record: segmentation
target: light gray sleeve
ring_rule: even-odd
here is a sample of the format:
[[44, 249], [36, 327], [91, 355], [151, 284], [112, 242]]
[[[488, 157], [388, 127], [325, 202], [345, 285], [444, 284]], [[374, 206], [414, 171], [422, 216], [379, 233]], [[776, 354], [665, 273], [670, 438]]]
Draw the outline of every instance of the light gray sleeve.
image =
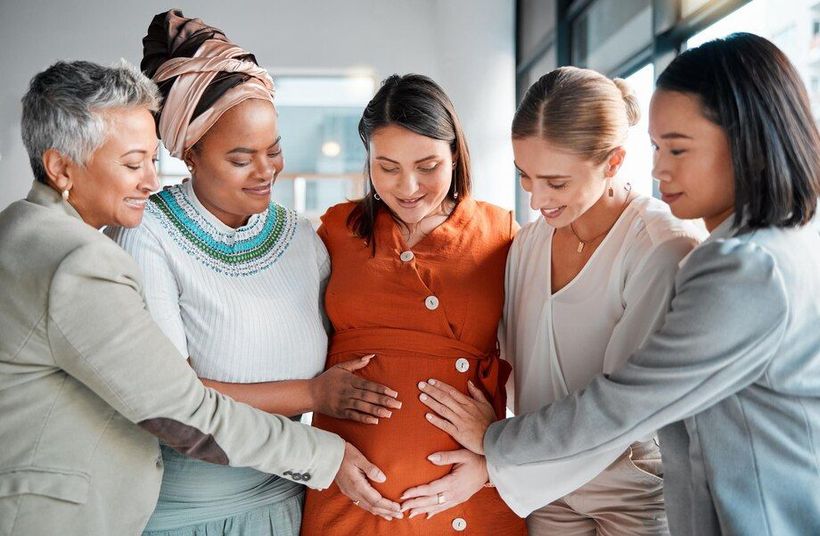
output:
[[618, 446], [623, 447], [665, 425], [693, 415], [746, 387], [760, 377], [780, 345], [784, 334], [788, 305], [782, 278], [771, 255], [759, 246], [736, 239], [707, 243], [695, 250], [677, 276], [676, 291], [663, 325], [625, 365], [609, 377], [598, 376], [584, 389], [537, 411], [491, 425], [485, 437], [485, 450], [490, 463], [518, 465], [568, 459], [606, 451]]
[[54, 357], [59, 366], [98, 395], [126, 418], [138, 424], [184, 454], [216, 463], [251, 467], [298, 481], [315, 488], [327, 488], [332, 482], [344, 455], [344, 441], [336, 435], [292, 422], [287, 418], [258, 411], [204, 387], [173, 345], [152, 320], [141, 296], [138, 269], [128, 254], [108, 241], [99, 241], [79, 248], [66, 257], [53, 277], [49, 291], [48, 334]]

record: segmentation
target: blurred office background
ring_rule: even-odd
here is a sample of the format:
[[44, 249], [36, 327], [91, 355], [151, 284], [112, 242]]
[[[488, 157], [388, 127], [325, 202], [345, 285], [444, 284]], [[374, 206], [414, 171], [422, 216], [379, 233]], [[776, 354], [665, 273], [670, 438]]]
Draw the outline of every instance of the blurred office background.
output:
[[[254, 54], [275, 79], [286, 166], [274, 189], [275, 199], [316, 221], [328, 206], [363, 194], [364, 151], [356, 131], [359, 115], [382, 79], [394, 73], [422, 72], [440, 83], [452, 98], [465, 128], [473, 160], [475, 197], [514, 209], [521, 223], [533, 217], [512, 165], [509, 125], [518, 100], [534, 80], [559, 65], [580, 65], [629, 80], [646, 112], [656, 76], [679, 51], [736, 31], [750, 31], [771, 39], [788, 54], [803, 76], [817, 114], [820, 95], [820, 0], [235, 0], [232, 4], [214, 0], [164, 2], [153, 0], [0, 1], [0, 172], [0, 210], [26, 194], [32, 179], [19, 128], [20, 100], [32, 75], [59, 59], [84, 59], [108, 64], [122, 58], [138, 64], [141, 56], [141, 40], [153, 15], [174, 7], [220, 28], [233, 40]], [[651, 155], [645, 115], [629, 136], [624, 174], [639, 192], [652, 194]], [[178, 182], [187, 175], [183, 164], [164, 153], [158, 167], [164, 184]]]

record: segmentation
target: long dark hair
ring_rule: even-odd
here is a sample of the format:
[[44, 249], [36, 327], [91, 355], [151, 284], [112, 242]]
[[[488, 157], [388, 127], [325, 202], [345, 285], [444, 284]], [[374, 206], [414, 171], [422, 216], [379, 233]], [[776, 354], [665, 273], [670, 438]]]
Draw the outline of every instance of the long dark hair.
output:
[[368, 191], [364, 197], [356, 201], [356, 205], [347, 220], [347, 224], [356, 236], [364, 239], [375, 253], [374, 225], [379, 209], [390, 210], [375, 198], [375, 191], [370, 177], [369, 160], [370, 140], [374, 133], [381, 128], [391, 125], [396, 125], [430, 138], [449, 142], [454, 161], [453, 179], [446, 198], [455, 203], [471, 194], [471, 185], [469, 152], [459, 119], [450, 100], [441, 87], [428, 77], [416, 74], [394, 75], [383, 81], [381, 87], [367, 105], [358, 126], [359, 135], [367, 153], [364, 172], [368, 182]]
[[815, 214], [817, 199], [820, 192], [818, 131], [813, 119], [806, 90], [796, 70], [784, 53], [768, 40], [750, 33], [735, 33], [726, 38], [711, 41], [681, 54], [663, 71], [657, 82], [657, 89], [687, 93], [699, 97], [705, 117], [723, 128], [729, 140], [735, 182], [735, 226], [745, 225], [750, 228], [799, 226], [808, 223]]

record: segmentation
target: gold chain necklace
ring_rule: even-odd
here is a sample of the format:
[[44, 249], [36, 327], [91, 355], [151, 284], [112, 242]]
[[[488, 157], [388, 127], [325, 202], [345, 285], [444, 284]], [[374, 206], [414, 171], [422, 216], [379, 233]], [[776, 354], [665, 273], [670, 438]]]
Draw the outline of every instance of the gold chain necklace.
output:
[[569, 226], [573, 234], [579, 243], [576, 249], [577, 254], [581, 254], [587, 244], [592, 243], [604, 236], [613, 228], [629, 201], [631, 190], [631, 184], [627, 183], [624, 187], [627, 193], [625, 200], [618, 215], [609, 227], [601, 233], [587, 240], [582, 240], [574, 229], [574, 228], [571, 222]]

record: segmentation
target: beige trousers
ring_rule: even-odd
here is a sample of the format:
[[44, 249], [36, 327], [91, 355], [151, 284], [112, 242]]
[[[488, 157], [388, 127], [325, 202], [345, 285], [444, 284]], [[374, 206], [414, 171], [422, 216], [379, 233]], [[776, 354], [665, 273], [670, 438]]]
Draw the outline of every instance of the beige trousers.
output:
[[533, 536], [555, 535], [560, 536], [616, 536], [669, 535], [664, 505], [661, 456], [657, 441], [651, 438], [649, 441], [635, 443], [605, 470], [585, 485], [560, 499], [532, 513], [527, 519], [529, 534]]

